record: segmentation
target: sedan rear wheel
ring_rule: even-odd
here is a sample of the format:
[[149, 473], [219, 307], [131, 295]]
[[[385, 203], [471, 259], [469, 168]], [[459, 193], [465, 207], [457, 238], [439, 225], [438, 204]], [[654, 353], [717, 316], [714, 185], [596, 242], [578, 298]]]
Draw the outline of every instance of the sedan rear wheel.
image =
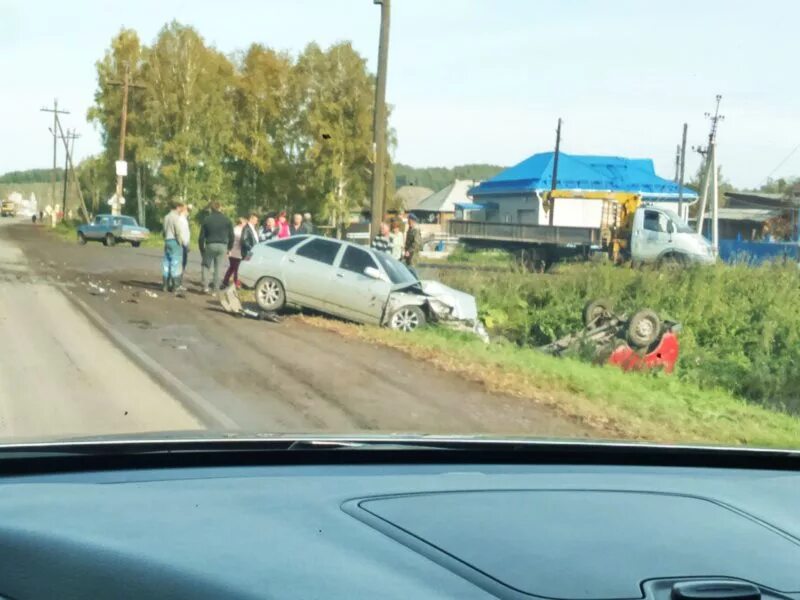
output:
[[78, 232], [78, 243], [82, 245], [85, 245], [87, 242], [87, 240], [85, 236], [82, 232]]
[[389, 317], [389, 326], [392, 329], [408, 332], [414, 331], [420, 327], [424, 326], [426, 322], [425, 314], [419, 306], [411, 305], [399, 308]]
[[283, 286], [279, 280], [271, 277], [263, 277], [257, 283], [255, 287], [255, 295], [257, 304], [262, 310], [270, 312], [280, 310], [285, 305], [285, 292]]

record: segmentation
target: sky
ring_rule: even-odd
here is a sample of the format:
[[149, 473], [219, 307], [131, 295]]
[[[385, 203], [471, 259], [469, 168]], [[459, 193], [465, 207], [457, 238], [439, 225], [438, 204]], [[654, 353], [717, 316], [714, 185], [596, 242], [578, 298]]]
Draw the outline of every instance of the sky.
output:
[[[394, 160], [416, 166], [448, 166], [479, 162], [512, 166], [534, 153], [553, 149], [557, 118], [563, 118], [563, 152], [652, 158], [660, 175], [673, 178], [675, 154], [684, 121], [689, 125], [689, 146], [705, 144], [710, 124], [703, 114], [713, 110], [715, 95], [723, 95], [717, 151], [724, 177], [739, 187], [756, 187], [771, 177], [800, 175], [800, 134], [800, 79], [797, 75], [800, 39], [796, 32], [800, 3], [795, 0], [688, 0], [392, 0], [387, 96], [398, 141]], [[173, 19], [195, 27], [209, 44], [228, 54], [255, 42], [296, 53], [312, 40], [324, 46], [346, 39], [376, 67], [380, 10], [371, 0], [141, 0], [117, 3], [80, 0], [73, 2], [0, 0], [0, 74], [0, 172], [46, 166], [52, 163], [51, 115], [38, 111], [56, 98], [71, 113], [63, 117], [64, 126], [77, 129], [76, 156], [80, 158], [100, 151], [100, 135], [86, 119], [96, 86], [95, 65], [121, 27], [136, 29], [144, 43], [150, 43], [163, 25]], [[687, 178], [698, 169], [699, 155], [687, 151]]]

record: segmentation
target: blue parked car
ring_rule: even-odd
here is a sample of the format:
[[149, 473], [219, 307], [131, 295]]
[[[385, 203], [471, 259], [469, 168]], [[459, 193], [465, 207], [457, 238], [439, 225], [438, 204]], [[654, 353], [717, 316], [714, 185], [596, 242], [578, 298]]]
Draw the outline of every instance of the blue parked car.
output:
[[139, 225], [133, 217], [127, 216], [105, 214], [96, 216], [94, 222], [80, 225], [77, 229], [78, 240], [81, 245], [91, 240], [101, 241], [107, 246], [112, 246], [119, 242], [130, 242], [133, 247], [139, 247], [142, 241], [148, 238], [150, 233], [148, 229]]

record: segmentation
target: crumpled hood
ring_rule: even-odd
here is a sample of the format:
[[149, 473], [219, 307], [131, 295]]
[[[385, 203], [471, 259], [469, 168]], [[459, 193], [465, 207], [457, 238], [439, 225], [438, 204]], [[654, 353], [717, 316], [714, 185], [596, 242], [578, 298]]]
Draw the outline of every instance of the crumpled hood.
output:
[[429, 298], [429, 303], [437, 313], [446, 311], [449, 312], [449, 318], [460, 320], [478, 320], [478, 312], [475, 297], [469, 294], [449, 287], [437, 281], [425, 280], [420, 282], [423, 291]]

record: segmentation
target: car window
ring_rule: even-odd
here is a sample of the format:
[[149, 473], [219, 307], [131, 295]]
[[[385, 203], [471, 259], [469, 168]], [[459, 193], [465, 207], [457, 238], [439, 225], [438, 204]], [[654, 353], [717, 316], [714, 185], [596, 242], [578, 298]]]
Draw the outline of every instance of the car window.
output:
[[122, 216], [121, 221], [123, 225], [132, 226], [136, 226], [137, 224], [135, 220], [131, 217], [123, 217]]
[[388, 275], [392, 283], [397, 284], [409, 284], [417, 282], [418, 278], [409, 270], [407, 266], [388, 255], [382, 252], [376, 252], [375, 256], [381, 264]]
[[287, 251], [293, 248], [301, 242], [305, 241], [307, 238], [307, 236], [295, 236], [265, 243], [265, 245], [276, 250]]
[[315, 239], [310, 242], [302, 246], [296, 251], [296, 255], [327, 264], [332, 265], [337, 254], [341, 246], [339, 242], [323, 239]]
[[103, 217], [97, 216], [95, 219], [94, 223], [97, 224], [102, 224], [105, 218]]
[[658, 232], [666, 232], [667, 230], [666, 224], [667, 220], [666, 216], [657, 211], [645, 211], [644, 222], [644, 229], [646, 230]]
[[356, 273], [363, 274], [365, 269], [369, 267], [377, 268], [377, 264], [370, 254], [365, 250], [348, 245], [341, 261], [340, 268], [351, 271]]

